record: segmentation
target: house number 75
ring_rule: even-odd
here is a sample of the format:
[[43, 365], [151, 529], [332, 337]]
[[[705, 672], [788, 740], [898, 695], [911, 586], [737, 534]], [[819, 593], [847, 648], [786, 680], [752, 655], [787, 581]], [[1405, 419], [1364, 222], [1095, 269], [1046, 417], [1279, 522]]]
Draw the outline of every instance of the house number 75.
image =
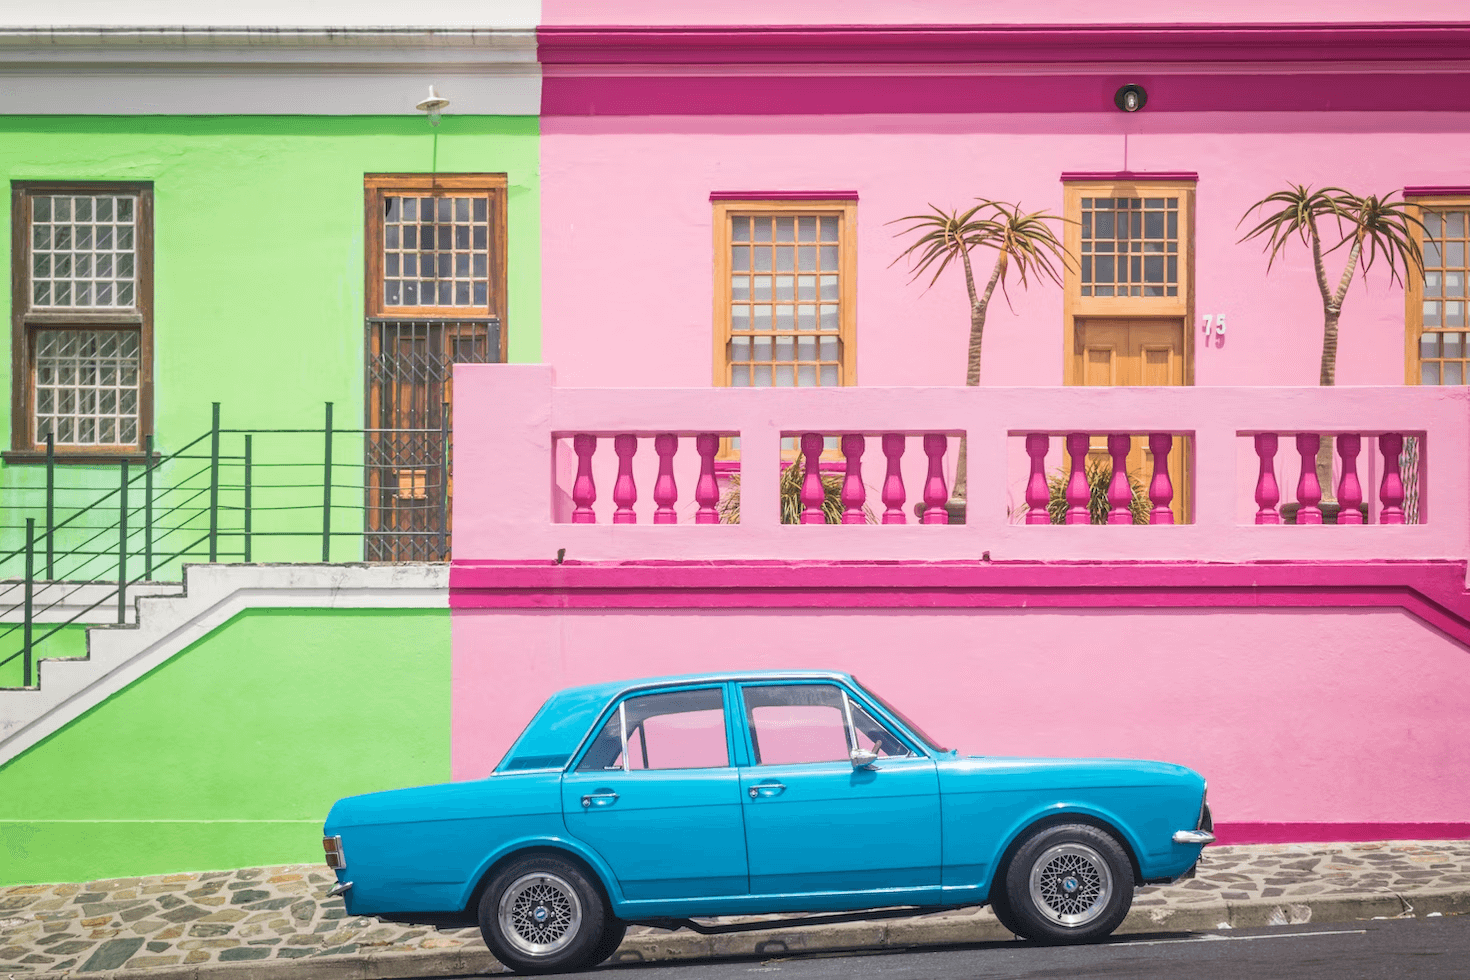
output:
[[1216, 339], [1215, 347], [1223, 347], [1225, 341], [1226, 325], [1226, 314], [1203, 315], [1203, 329], [1207, 344], [1212, 334]]

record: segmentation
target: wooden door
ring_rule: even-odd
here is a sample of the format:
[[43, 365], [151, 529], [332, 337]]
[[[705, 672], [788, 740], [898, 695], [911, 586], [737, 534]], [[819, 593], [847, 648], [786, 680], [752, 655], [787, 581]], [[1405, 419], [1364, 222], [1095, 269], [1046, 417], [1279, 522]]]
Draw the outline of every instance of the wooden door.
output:
[[[1074, 379], [1084, 386], [1184, 385], [1185, 373], [1184, 321], [1174, 318], [1077, 318], [1075, 328]], [[1177, 524], [1189, 521], [1191, 495], [1185, 460], [1188, 454], [1187, 438], [1177, 439], [1169, 458], [1169, 475], [1175, 491], [1172, 506]], [[1153, 476], [1153, 459], [1145, 436], [1134, 435], [1127, 464], [1130, 475], [1146, 487]], [[1094, 435], [1090, 456], [1107, 459], [1106, 435]]]

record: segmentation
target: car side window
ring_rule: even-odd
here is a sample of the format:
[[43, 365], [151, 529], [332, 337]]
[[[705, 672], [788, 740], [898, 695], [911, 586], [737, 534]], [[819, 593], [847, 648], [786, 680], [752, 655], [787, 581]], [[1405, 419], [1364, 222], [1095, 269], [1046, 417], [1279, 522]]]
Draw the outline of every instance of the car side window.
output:
[[880, 758], [904, 757], [913, 754], [903, 743], [837, 686], [825, 684], [793, 684], [789, 685], [744, 687], [742, 692], [756, 765], [773, 765], [848, 761], [853, 748], [875, 750]]
[[701, 689], [629, 697], [620, 703], [594, 740], [577, 768], [578, 772], [620, 770], [666, 770], [725, 767], [730, 766], [723, 697], [720, 689]]

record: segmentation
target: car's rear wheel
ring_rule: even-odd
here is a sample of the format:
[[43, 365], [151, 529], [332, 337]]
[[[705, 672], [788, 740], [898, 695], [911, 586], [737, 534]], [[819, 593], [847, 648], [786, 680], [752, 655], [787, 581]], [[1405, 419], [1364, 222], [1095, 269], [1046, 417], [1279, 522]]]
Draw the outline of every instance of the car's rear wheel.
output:
[[612, 953], [610, 949], [598, 957], [610, 921], [606, 904], [599, 890], [573, 862], [550, 855], [538, 854], [512, 861], [494, 875], [483, 894], [478, 909], [479, 926], [487, 946], [499, 961], [516, 972], [534, 974], [574, 971], [589, 967]]
[[1115, 838], [1092, 824], [1065, 824], [1044, 828], [1026, 839], [1015, 853], [1006, 871], [1006, 904], [1015, 924], [1011, 931], [1038, 942], [1053, 944], [1090, 942], [1106, 937], [1121, 924], [1131, 906], [1135, 879], [1128, 856]]
[[603, 936], [598, 945], [591, 954], [590, 963], [594, 965], [604, 962], [617, 951], [626, 935], [628, 924], [616, 919], [609, 919], [605, 926]]

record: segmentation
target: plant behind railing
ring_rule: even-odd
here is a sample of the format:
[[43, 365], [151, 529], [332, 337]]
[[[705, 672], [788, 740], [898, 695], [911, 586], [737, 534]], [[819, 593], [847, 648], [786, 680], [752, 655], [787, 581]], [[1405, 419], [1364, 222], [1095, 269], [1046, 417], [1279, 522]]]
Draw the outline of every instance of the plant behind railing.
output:
[[[412, 543], [423, 553], [448, 557], [448, 418], [434, 430], [339, 429], [332, 424], [332, 404], [327, 402], [323, 427], [311, 429], [223, 429], [218, 403], [214, 404], [210, 429], [172, 453], [155, 455], [152, 436], [145, 439], [144, 464], [119, 463], [113, 488], [58, 487], [54, 451], [48, 446], [45, 486], [9, 490], [4, 505], [11, 522], [0, 528], [6, 550], [0, 552], [0, 672], [19, 660], [20, 687], [33, 686], [38, 647], [68, 627], [97, 621], [94, 611], [115, 605], [117, 624], [125, 623], [129, 591], [146, 582], [180, 581], [185, 562], [226, 562], [363, 560], [362, 543], [371, 530]], [[438, 437], [437, 457], [408, 467], [365, 464], [365, 451], [388, 440], [411, 440]], [[398, 517], [395, 527], [383, 531], [384, 503], [390, 497]], [[350, 556], [344, 554], [343, 538], [355, 539]], [[265, 440], [268, 453], [259, 452], [258, 440]]]
[[[1090, 524], [1099, 525], [1108, 524], [1108, 514], [1112, 506], [1108, 498], [1108, 490], [1112, 480], [1112, 465], [1110, 461], [1090, 458], [1085, 464], [1084, 471], [1088, 481], [1089, 493], [1087, 506]], [[1069, 505], [1066, 498], [1068, 475], [1060, 471], [1053, 471], [1047, 478], [1049, 497], [1047, 509], [1051, 524], [1063, 525]], [[1132, 473], [1128, 473], [1128, 480], [1132, 495], [1129, 507], [1134, 525], [1148, 525], [1152, 504], [1147, 496], [1145, 485]]]

